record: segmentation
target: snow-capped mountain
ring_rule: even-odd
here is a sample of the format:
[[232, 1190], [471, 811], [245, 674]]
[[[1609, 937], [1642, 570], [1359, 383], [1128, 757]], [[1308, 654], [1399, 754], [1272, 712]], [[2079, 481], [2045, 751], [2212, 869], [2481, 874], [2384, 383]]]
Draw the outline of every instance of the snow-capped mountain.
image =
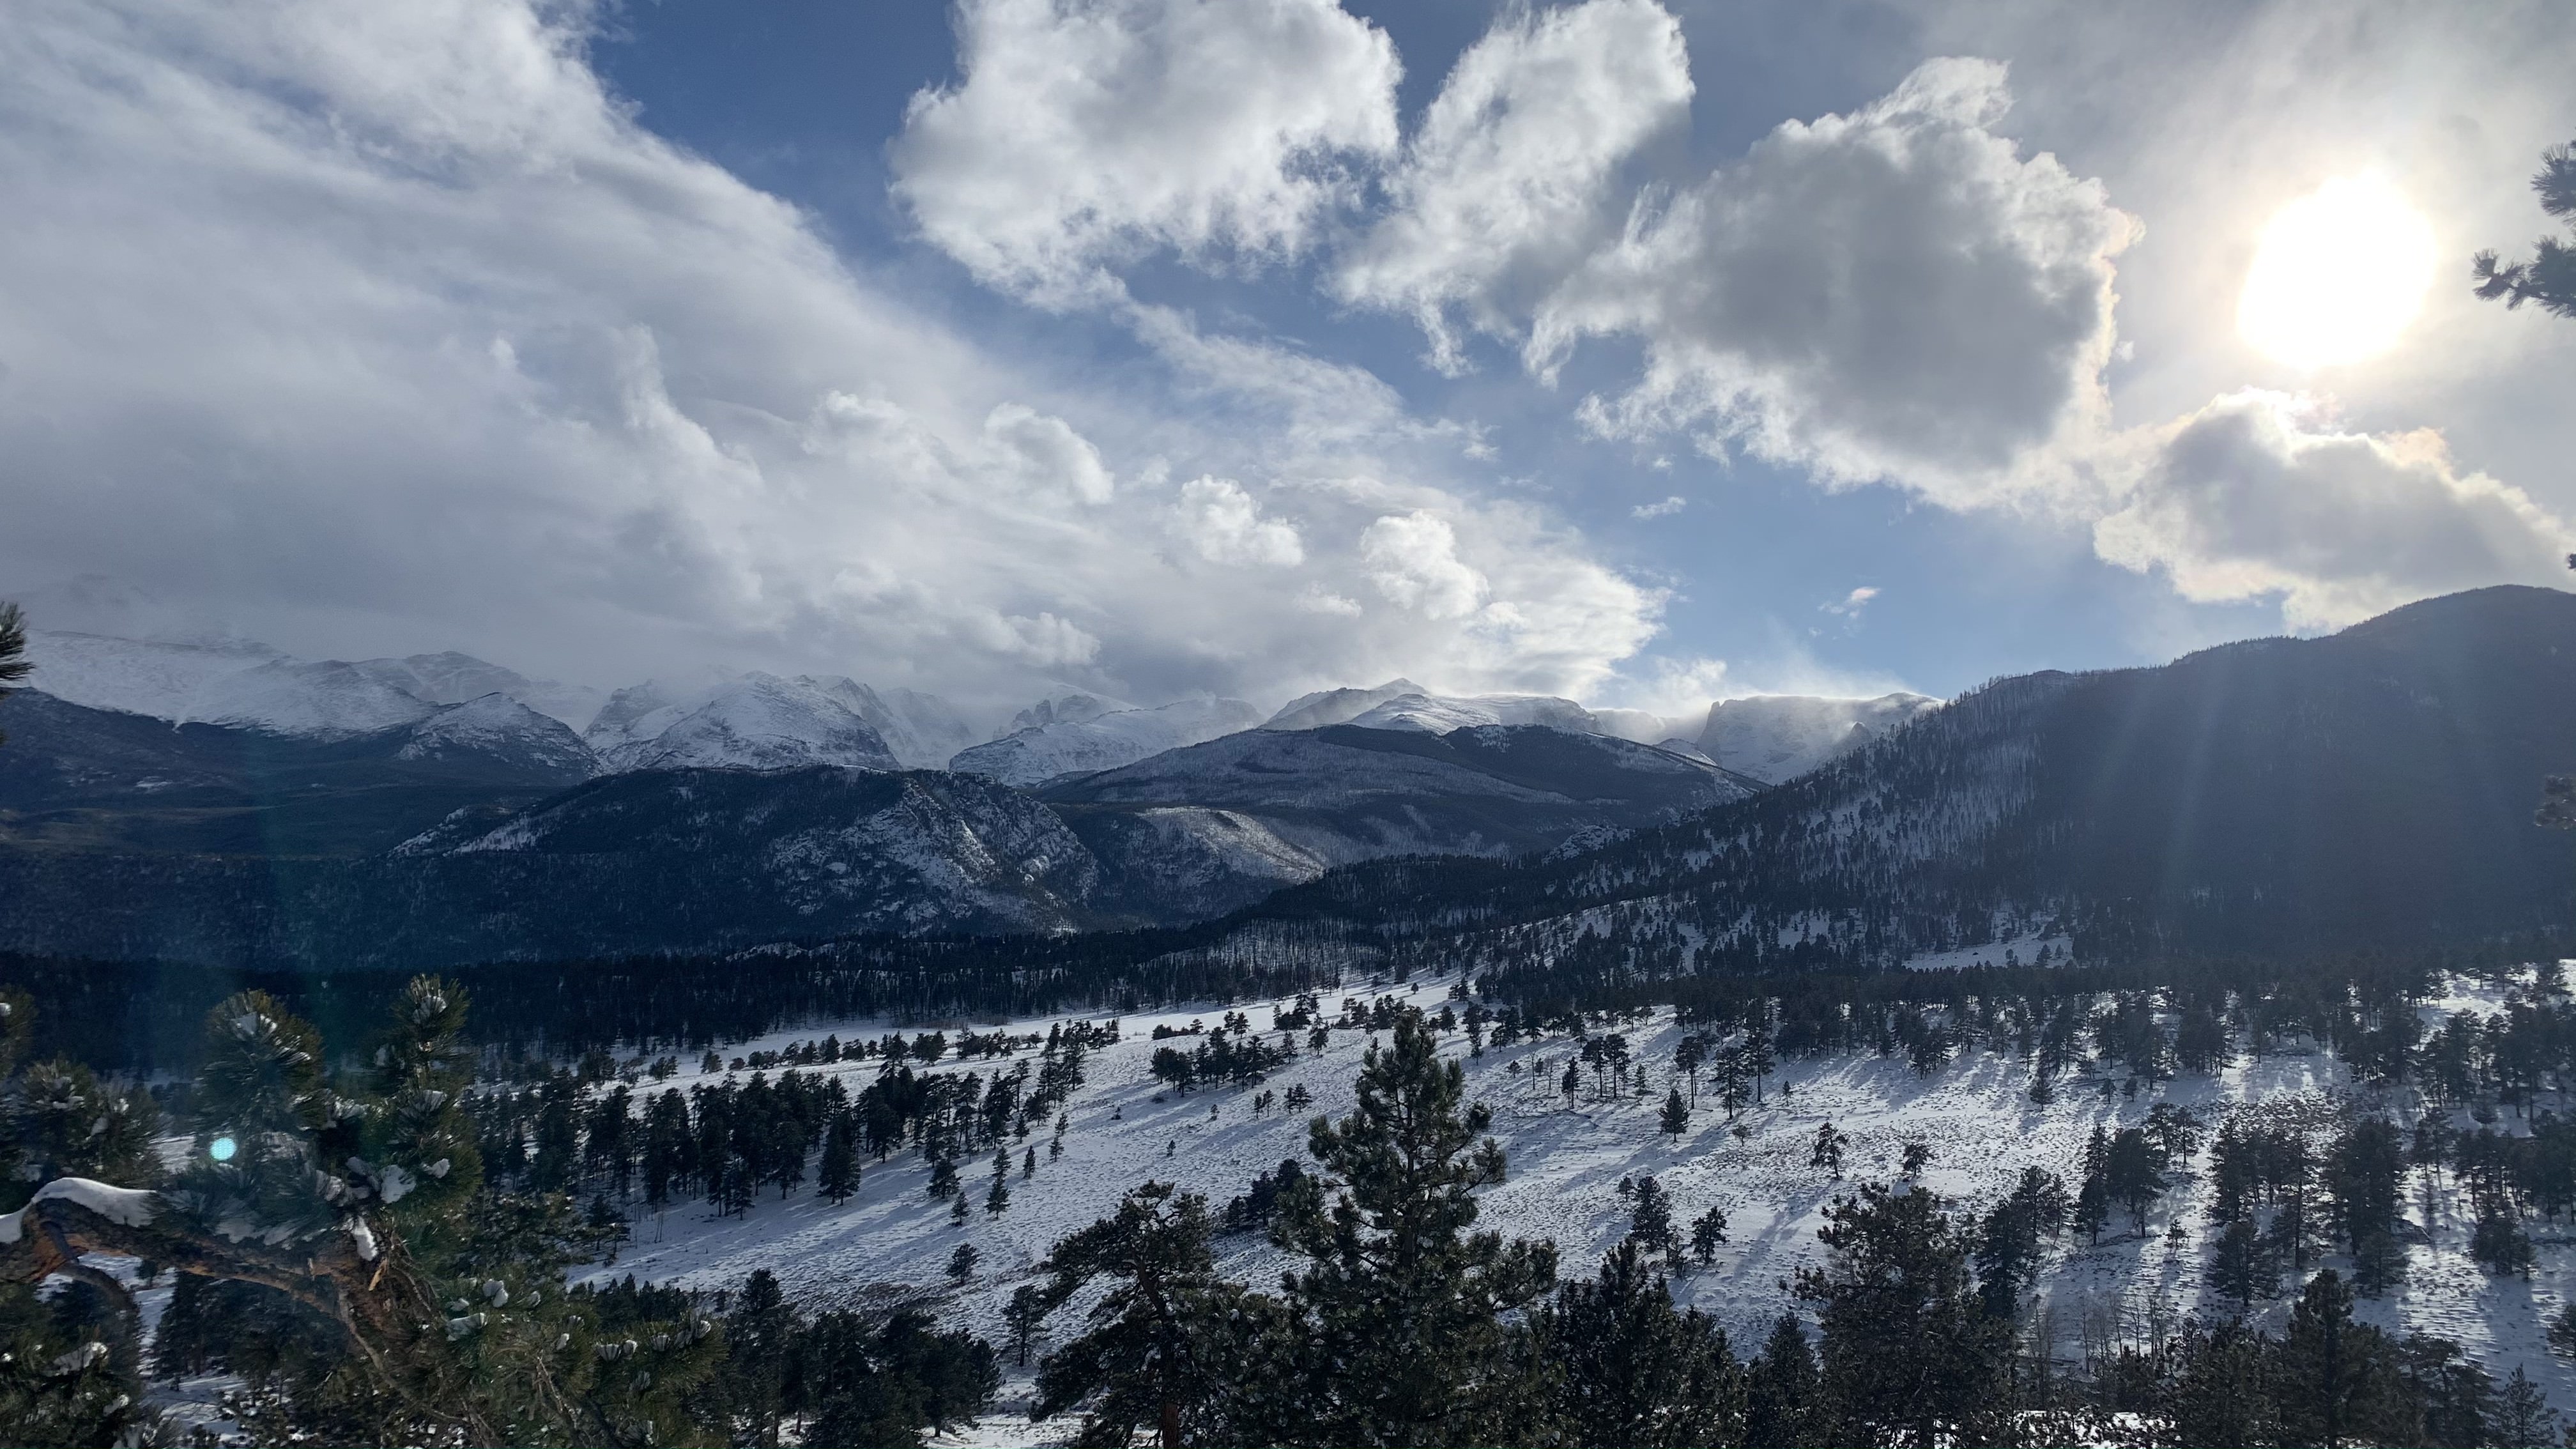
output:
[[1255, 727], [1264, 718], [1258, 708], [1240, 699], [1190, 699], [1152, 709], [1120, 709], [1022, 727], [999, 739], [958, 752], [948, 768], [1018, 786], [1032, 786], [1064, 776], [1118, 768], [1170, 751]]
[[1418, 729], [1372, 729], [1352, 724], [1309, 730], [1249, 730], [1042, 790], [1104, 863], [1109, 906], [1169, 917], [1179, 906], [1206, 915], [1355, 861], [1412, 854], [1512, 855], [1548, 849], [1584, 832], [1608, 835], [1750, 797], [1759, 787], [1702, 763], [1611, 737], [1533, 725], [1472, 725], [1437, 734]]
[[612, 769], [719, 767], [770, 769], [829, 764], [872, 769], [938, 769], [977, 736], [955, 707], [937, 696], [904, 689], [876, 690], [845, 677], [802, 675], [789, 679], [756, 672], [705, 689], [678, 694], [653, 681], [617, 691], [602, 705], [584, 738]]
[[1401, 677], [1371, 688], [1346, 687], [1309, 693], [1287, 703], [1261, 727], [1274, 730], [1310, 729], [1347, 722], [1377, 706], [1400, 696], [1426, 694], [1422, 687]]
[[1461, 729], [1511, 725], [1533, 725], [1575, 734], [1604, 734], [1591, 712], [1570, 700], [1545, 696], [1524, 695], [1438, 696], [1415, 693], [1390, 698], [1347, 721], [1356, 728], [1411, 731], [1442, 735]]
[[1782, 783], [1826, 764], [1942, 704], [1940, 700], [1900, 691], [1872, 699], [1845, 699], [1798, 696], [1756, 696], [1713, 703], [1695, 742], [1707, 756], [1727, 769], [1770, 783]]
[[757, 671], [677, 702], [665, 702], [650, 684], [614, 694], [584, 739], [611, 770], [722, 768], [767, 770], [829, 765], [888, 771], [902, 767], [882, 736], [850, 704], [850, 680], [788, 679]]
[[403, 761], [458, 761], [505, 762], [534, 774], [556, 773], [575, 779], [586, 778], [600, 768], [596, 755], [560, 720], [538, 712], [507, 695], [495, 692], [446, 707], [409, 727], [406, 739], [393, 756]]
[[1070, 691], [1048, 697], [1018, 712], [1004, 729], [995, 734], [996, 739], [1024, 730], [1060, 724], [1069, 725], [1087, 723], [1107, 714], [1134, 710], [1140, 707], [1127, 702], [1082, 691]]
[[70, 703], [171, 721], [232, 725], [296, 738], [345, 739], [424, 720], [441, 708], [497, 692], [570, 725], [586, 724], [599, 703], [596, 691], [529, 678], [459, 652], [350, 661], [302, 661], [263, 644], [211, 632], [188, 639], [135, 639], [57, 630], [31, 630], [27, 655], [36, 668], [27, 685]]
[[456, 651], [360, 661], [353, 668], [433, 705], [455, 705], [498, 693], [579, 732], [594, 718], [606, 697], [596, 688], [527, 678], [517, 672]]

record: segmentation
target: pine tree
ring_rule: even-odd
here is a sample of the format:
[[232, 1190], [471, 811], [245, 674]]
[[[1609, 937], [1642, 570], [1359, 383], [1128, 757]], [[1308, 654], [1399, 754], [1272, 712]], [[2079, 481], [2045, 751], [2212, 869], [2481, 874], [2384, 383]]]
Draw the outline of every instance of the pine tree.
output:
[[2207, 1331], [2196, 1326], [2187, 1331], [2178, 1346], [2167, 1408], [2174, 1432], [2168, 1442], [2181, 1445], [2258, 1445], [2300, 1441], [2281, 1439], [2267, 1351], [2273, 1346], [2240, 1321], [2232, 1321]]
[[2220, 1235], [2211, 1268], [2212, 1284], [2220, 1292], [2237, 1301], [2240, 1312], [2249, 1312], [2256, 1297], [2267, 1297], [2277, 1289], [2277, 1272], [2271, 1256], [2249, 1219], [2241, 1218], [2227, 1224]]
[[[13, 690], [9, 687], [25, 679], [32, 671], [32, 662], [24, 657], [26, 638], [25, 620], [20, 605], [9, 601], [0, 601], [0, 699], [5, 699]], [[5, 743], [6, 735], [0, 733], [0, 743]]]
[[1926, 1449], [1953, 1442], [1976, 1442], [2001, 1430], [2010, 1339], [2008, 1322], [1988, 1316], [1969, 1288], [1967, 1241], [1933, 1194], [1921, 1190], [1896, 1196], [1874, 1182], [1829, 1206], [1819, 1240], [1829, 1251], [1824, 1267], [1800, 1271], [1796, 1292], [1817, 1306], [1824, 1337], [1820, 1371], [1823, 1396], [1841, 1440]]
[[1676, 1145], [1681, 1134], [1688, 1130], [1690, 1119], [1690, 1108], [1685, 1102], [1679, 1089], [1675, 1087], [1670, 1090], [1662, 1111], [1659, 1124], [1662, 1132]]
[[949, 1257], [945, 1267], [945, 1274], [951, 1282], [961, 1284], [972, 1278], [979, 1259], [979, 1253], [972, 1242], [958, 1244]]
[[1745, 1385], [1722, 1332], [1700, 1313], [1675, 1311], [1664, 1281], [1650, 1273], [1635, 1241], [1617, 1246], [1605, 1260], [1597, 1280], [1564, 1284], [1550, 1310], [1541, 1314], [1537, 1334], [1542, 1354], [1555, 1371], [1553, 1415], [1572, 1442], [1623, 1446], [1710, 1445], [1739, 1443], [1743, 1428]]
[[1712, 1266], [1716, 1249], [1727, 1242], [1727, 1215], [1720, 1209], [1712, 1207], [1692, 1221], [1690, 1232], [1690, 1244], [1692, 1252], [1702, 1267]]
[[842, 1204], [858, 1190], [863, 1175], [856, 1148], [856, 1130], [848, 1113], [835, 1113], [826, 1134], [824, 1149], [818, 1167], [817, 1190], [836, 1206]]
[[[2492, 249], [2475, 254], [2472, 267], [2478, 298], [2505, 301], [2509, 308], [2518, 308], [2524, 301], [2536, 301], [2544, 310], [2562, 317], [2576, 317], [2576, 247], [2544, 234], [2530, 260], [2504, 264]], [[2561, 145], [2544, 150], [2541, 169], [2531, 180], [2545, 213], [2576, 226], [2576, 145]]]
[[2399, 1422], [2406, 1406], [2394, 1401], [2399, 1376], [2391, 1346], [2377, 1328], [2354, 1321], [2352, 1289], [2329, 1269], [2314, 1278], [2295, 1307], [2278, 1352], [2279, 1409], [2285, 1442], [2319, 1445], [2331, 1449], [2343, 1444], [2401, 1442], [2410, 1437]]
[[1304, 1326], [1299, 1384], [1312, 1438], [1335, 1443], [1490, 1443], [1509, 1432], [1529, 1385], [1507, 1362], [1508, 1331], [1501, 1318], [1544, 1294], [1554, 1277], [1553, 1248], [1470, 1231], [1478, 1214], [1475, 1190], [1504, 1180], [1504, 1152], [1488, 1135], [1489, 1109], [1466, 1101], [1463, 1068], [1440, 1061], [1418, 1011], [1398, 1014], [1389, 1046], [1367, 1052], [1357, 1084], [1357, 1108], [1338, 1124], [1319, 1120], [1310, 1133], [1310, 1153], [1341, 1189], [1329, 1208], [1311, 1178], [1288, 1198], [1273, 1229], [1277, 1241], [1308, 1264], [1285, 1278], [1290, 1308]]
[[2549, 1406], [2540, 1388], [2518, 1364], [2497, 1397], [2486, 1442], [2501, 1445], [2543, 1445], [2563, 1443], [2566, 1430], [2560, 1415]]
[[1839, 1180], [1845, 1151], [1849, 1143], [1849, 1137], [1837, 1129], [1829, 1119], [1819, 1127], [1810, 1153], [1810, 1167], [1823, 1169], [1834, 1179]]
[[1053, 1306], [1044, 1292], [1036, 1286], [1024, 1284], [1014, 1290], [1004, 1309], [1003, 1318], [1009, 1333], [1017, 1367], [1028, 1367], [1031, 1348], [1038, 1332]]
[[992, 1180], [984, 1201], [984, 1208], [989, 1216], [998, 1217], [1008, 1210], [1011, 1196], [1006, 1175], [997, 1174]]
[[1166, 1449], [1193, 1442], [1226, 1442], [1236, 1397], [1247, 1380], [1258, 1382], [1258, 1360], [1247, 1342], [1268, 1318], [1256, 1297], [1217, 1278], [1209, 1246], [1211, 1227], [1204, 1198], [1151, 1181], [1128, 1194], [1115, 1214], [1058, 1242], [1040, 1268], [1048, 1275], [1043, 1308], [1058, 1306], [1098, 1281], [1107, 1289], [1085, 1315], [1086, 1331], [1046, 1356], [1040, 1366], [1033, 1417], [1050, 1417], [1079, 1407], [1083, 1412], [1082, 1444], [1129, 1444], [1140, 1430], [1153, 1432]]
[[1641, 1178], [1637, 1184], [1628, 1240], [1654, 1252], [1677, 1257], [1680, 1246], [1674, 1223], [1671, 1198], [1651, 1175]]
[[1809, 1428], [1819, 1416], [1819, 1372], [1812, 1347], [1797, 1319], [1784, 1313], [1777, 1321], [1760, 1354], [1748, 1365], [1745, 1443], [1748, 1449], [1799, 1449], [1816, 1441]]

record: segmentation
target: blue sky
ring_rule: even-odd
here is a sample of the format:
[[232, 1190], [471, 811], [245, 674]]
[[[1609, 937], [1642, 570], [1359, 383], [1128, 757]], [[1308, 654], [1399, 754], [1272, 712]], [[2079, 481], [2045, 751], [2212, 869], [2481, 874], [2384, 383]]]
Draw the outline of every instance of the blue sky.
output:
[[[32, 80], [0, 104], [0, 202], [40, 221], [0, 245], [0, 439], [20, 461], [0, 585], [103, 572], [310, 654], [456, 647], [584, 683], [742, 667], [829, 670], [990, 703], [1069, 683], [1150, 702], [1204, 689], [1260, 699], [1402, 673], [1448, 689], [1534, 689], [1679, 713], [1746, 690], [1955, 692], [1995, 674], [2152, 661], [2228, 637], [2334, 627], [2409, 599], [2487, 582], [2555, 582], [2576, 494], [2564, 470], [2576, 327], [2467, 300], [2465, 255], [2539, 229], [2523, 180], [2541, 147], [2576, 134], [2576, 19], [2561, 7], [2121, 6], [1081, 0], [868, 4], [796, 0], [639, 0], [602, 8], [443, 0], [392, 19], [279, 0], [216, 16], [146, 0], [39, 0], [0, 17], [0, 59]], [[2356, 177], [2396, 209], [2356, 227], [2355, 305], [2395, 319], [2351, 356], [2291, 367], [2239, 334], [2236, 305], [2281, 208]], [[2430, 263], [2379, 238], [2421, 228]]]

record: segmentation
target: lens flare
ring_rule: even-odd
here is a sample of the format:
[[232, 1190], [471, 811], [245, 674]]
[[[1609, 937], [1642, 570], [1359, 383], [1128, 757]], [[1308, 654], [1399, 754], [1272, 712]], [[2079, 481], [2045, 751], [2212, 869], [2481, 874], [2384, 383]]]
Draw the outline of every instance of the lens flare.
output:
[[219, 1136], [211, 1142], [208, 1149], [210, 1157], [218, 1163], [230, 1161], [237, 1153], [237, 1142], [230, 1136]]
[[2437, 252], [2430, 224], [2399, 190], [2377, 175], [2331, 180], [2315, 192], [2286, 204], [2265, 227], [2239, 303], [2239, 328], [2246, 341], [2294, 368], [2311, 369], [2362, 361], [2390, 351], [2419, 312], [2434, 276]]

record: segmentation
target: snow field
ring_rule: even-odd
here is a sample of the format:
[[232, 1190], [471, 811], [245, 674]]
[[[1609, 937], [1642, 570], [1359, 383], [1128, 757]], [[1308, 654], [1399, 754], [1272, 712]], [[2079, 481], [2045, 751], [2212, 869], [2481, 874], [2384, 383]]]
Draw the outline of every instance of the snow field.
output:
[[[1656, 1130], [1679, 1028], [1669, 1011], [1619, 1029], [1650, 1074], [1647, 1093], [1595, 1103], [1590, 1082], [1571, 1106], [1553, 1088], [1574, 1045], [1562, 1034], [1469, 1057], [1463, 1030], [1444, 1037], [1443, 1054], [1466, 1062], [1471, 1096], [1488, 1104], [1511, 1164], [1509, 1181], [1482, 1193], [1479, 1227], [1556, 1243], [1562, 1276], [1588, 1276], [1629, 1227], [1619, 1179], [1653, 1173], [1671, 1194], [1678, 1226], [1714, 1205], [1727, 1213], [1729, 1238], [1712, 1267], [1675, 1278], [1675, 1298], [1711, 1314], [1747, 1354], [1779, 1313], [1797, 1308], [1786, 1283], [1821, 1256], [1814, 1234], [1832, 1197], [1868, 1179], [1895, 1182], [1903, 1146], [1919, 1140], [1934, 1154], [1920, 1185], [1977, 1212], [2001, 1198], [2026, 1165], [2076, 1178], [2089, 1132], [2139, 1123], [2159, 1099], [2192, 1109], [2208, 1129], [2141, 1239], [2118, 1214], [2097, 1247], [2069, 1234], [2055, 1242], [2033, 1323], [2045, 1326], [2059, 1357], [2172, 1329], [2186, 1314], [2225, 1312], [2203, 1289], [2209, 1251], [2207, 1143], [2223, 1113], [2326, 1122], [2338, 1095], [2359, 1091], [2328, 1053], [2294, 1049], [2122, 1097], [2069, 1072], [2051, 1105], [2027, 1100], [2028, 1067], [2010, 1056], [1970, 1051], [1927, 1077], [1900, 1059], [1866, 1055], [1786, 1060], [1735, 1135], [1704, 1072], [1700, 1106], [1677, 1145]], [[1148, 1074], [1154, 1025], [1214, 1024], [1231, 1008], [1264, 1031], [1279, 1000], [1158, 1010], [1122, 1018], [1120, 1042], [1090, 1052], [1061, 1159], [1048, 1160], [1049, 1123], [1011, 1145], [1011, 1207], [997, 1220], [981, 1210], [990, 1157], [958, 1163], [972, 1213], [962, 1226], [926, 1190], [928, 1166], [910, 1152], [867, 1164], [859, 1193], [835, 1209], [804, 1187], [786, 1201], [767, 1195], [742, 1219], [717, 1220], [697, 1201], [636, 1222], [635, 1241], [591, 1278], [637, 1277], [714, 1291], [768, 1267], [795, 1298], [820, 1306], [921, 1290], [950, 1293], [955, 1321], [1003, 1345], [1002, 1307], [1058, 1239], [1110, 1213], [1127, 1189], [1154, 1178], [1206, 1195], [1213, 1211], [1303, 1147], [1309, 1118], [1347, 1113], [1368, 1032], [1334, 1028], [1330, 1044], [1252, 1085], [1172, 1092]], [[2409, 1247], [2406, 1283], [2359, 1311], [2385, 1328], [2451, 1337], [2499, 1378], [2523, 1367], [2561, 1409], [2576, 1408], [2576, 1375], [2546, 1349], [2543, 1323], [2576, 1289], [2571, 1239], [2532, 1220], [2539, 1261], [2530, 1280], [2491, 1278], [2469, 1260], [2465, 1194], [2418, 1171], [2408, 1181], [2409, 1218], [2430, 1233]], [[1269, 1287], [1284, 1260], [1256, 1234], [1219, 1240], [1220, 1268], [1236, 1280]], [[847, 1042], [935, 1024], [819, 1023], [725, 1048], [727, 1057], [838, 1033]], [[1437, 1015], [1450, 981], [1319, 992], [1326, 1016], [1385, 991]], [[1815, 1130], [1828, 1119], [1850, 1138], [1842, 1181], [1808, 1165]], [[1004, 1412], [958, 1442], [1028, 1442], [1026, 1422]], [[957, 1243], [973, 1242], [981, 1258], [974, 1279], [951, 1294], [943, 1270]], [[1302, 1085], [1315, 1097], [1309, 1110], [1253, 1112], [1253, 1097]], [[800, 1069], [843, 1076], [853, 1094], [875, 1077], [875, 1061]], [[1013, 1058], [939, 1063], [936, 1072], [1011, 1070]], [[2442, 1008], [2492, 1009], [2493, 994], [2460, 988]], [[2274, 1329], [2287, 1317], [2287, 1295], [2256, 1313]], [[1049, 1321], [1058, 1336], [1075, 1331], [1080, 1302]], [[1034, 1180], [1020, 1178], [1021, 1154], [1034, 1145], [1040, 1162]], [[1006, 1403], [1024, 1398], [1027, 1375], [1010, 1369]], [[1012, 1032], [1043, 1032], [1062, 1016], [1009, 1023]], [[2411, 1123], [2411, 1093], [2396, 1114]]]

